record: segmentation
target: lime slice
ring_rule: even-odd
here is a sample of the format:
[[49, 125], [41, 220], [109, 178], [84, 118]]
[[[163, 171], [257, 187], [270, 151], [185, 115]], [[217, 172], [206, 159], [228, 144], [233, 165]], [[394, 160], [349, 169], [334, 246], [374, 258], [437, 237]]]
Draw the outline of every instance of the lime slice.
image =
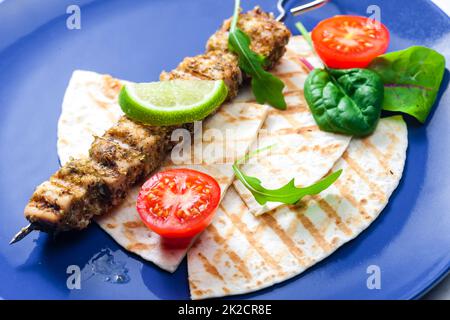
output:
[[158, 82], [129, 84], [124, 85], [119, 96], [119, 103], [124, 113], [131, 118], [149, 125], [164, 126], [181, 124], [203, 119], [217, 108], [226, 98], [228, 91], [224, 81], [220, 80], [216, 81], [196, 80], [174, 80]]

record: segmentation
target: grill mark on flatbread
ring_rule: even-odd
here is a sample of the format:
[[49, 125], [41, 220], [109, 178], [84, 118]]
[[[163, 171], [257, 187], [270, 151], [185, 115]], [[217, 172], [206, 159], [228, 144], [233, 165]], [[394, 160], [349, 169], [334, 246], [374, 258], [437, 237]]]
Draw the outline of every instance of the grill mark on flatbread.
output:
[[236, 191], [236, 192], [244, 204], [246, 203], [246, 200], [248, 200], [254, 197], [253, 196], [251, 193], [246, 193], [242, 194]]
[[[269, 158], [263, 158], [261, 159], [260, 160], [261, 164], [263, 164], [264, 165], [266, 170], [267, 170], [272, 174], [274, 178], [272, 179], [276, 180], [278, 185], [280, 185], [280, 188], [284, 183], [285, 185], [285, 180], [278, 174], [281, 170], [271, 165], [271, 162], [267, 159]], [[250, 197], [251, 193], [246, 193], [248, 199]]]
[[145, 244], [140, 242], [135, 242], [137, 243], [133, 243], [126, 246], [126, 249], [130, 251], [143, 251], [148, 250], [155, 247], [149, 244]]
[[296, 120], [289, 114], [285, 114], [287, 115], [283, 118], [294, 128], [298, 128], [303, 126], [304, 125], [300, 123]]
[[283, 243], [288, 249], [291, 254], [297, 259], [300, 264], [304, 266], [307, 264], [304, 259], [305, 259], [305, 254], [295, 243], [290, 237], [281, 227], [276, 220], [272, 217], [270, 213], [266, 213], [259, 218], [263, 219], [265, 223], [269, 226]]
[[[298, 226], [299, 222], [298, 219], [292, 219], [289, 225], [286, 230], [286, 233], [291, 236], [295, 234], [297, 231]], [[279, 212], [277, 211], [282, 207], [279, 207], [275, 209], [275, 212]]]
[[134, 232], [133, 233], [132, 229], [127, 228], [123, 228], [123, 233], [130, 243], [132, 243], [136, 242], [136, 240]]
[[142, 221], [138, 220], [139, 221], [128, 221], [123, 223], [124, 227], [133, 229], [136, 228], [145, 227], [144, 223]]
[[358, 212], [362, 215], [364, 219], [369, 220], [371, 219], [371, 217], [367, 212], [360, 202], [357, 201], [350, 193], [345, 190], [346, 189], [344, 185], [342, 185], [340, 181], [336, 180], [334, 183], [334, 185], [338, 190], [341, 196], [348, 201], [350, 205], [351, 205], [358, 210]]
[[320, 208], [327, 214], [327, 216], [334, 220], [336, 225], [342, 232], [348, 236], [352, 235], [352, 231], [351, 230], [341, 218], [335, 209], [324, 199], [319, 196], [313, 196], [313, 198], [317, 203]]
[[[211, 234], [212, 237], [213, 235], [213, 240], [219, 245], [218, 249], [215, 253], [213, 257], [213, 262], [218, 263], [223, 254], [228, 246], [225, 239], [229, 239], [233, 237], [235, 229], [234, 227], [228, 228], [228, 229], [223, 236], [220, 235], [217, 230], [214, 226], [214, 224], [209, 224], [211, 225], [206, 228], [205, 234]], [[221, 216], [216, 220], [220, 221], [224, 226], [226, 224]], [[221, 248], [220, 245], [221, 245], [223, 246]]]
[[290, 91], [295, 91], [299, 89], [295, 83], [289, 78], [284, 78], [281, 80], [285, 83], [287, 91], [289, 92]]
[[[295, 105], [288, 105], [287, 109], [283, 111], [283, 115], [294, 114], [302, 113], [305, 112], [309, 112], [309, 108], [304, 105], [297, 104]], [[279, 111], [274, 109], [270, 109], [268, 114], [271, 115], [278, 115], [279, 113]]]
[[[98, 99], [96, 95], [89, 91], [87, 92], [91, 99], [101, 108], [107, 110], [106, 115], [112, 123], [113, 122], [117, 120], [117, 116], [113, 114], [110, 110], [111, 107], [114, 102], [115, 101], [107, 102], [103, 101]], [[85, 127], [84, 130], [86, 130], [93, 135], [95, 135], [95, 134], [90, 127]]]
[[383, 201], [385, 196], [384, 192], [380, 189], [377, 185], [370, 181], [370, 178], [365, 174], [365, 170], [359, 166], [359, 164], [350, 157], [347, 150], [343, 153], [342, 158], [357, 175], [369, 186], [371, 190], [376, 192], [376, 193], [380, 198], [381, 201]]
[[[283, 93], [284, 96], [287, 97], [297, 97], [303, 100], [304, 100], [303, 91], [303, 89], [299, 88], [296, 90], [294, 90]], [[281, 112], [284, 114], [287, 110], [285, 110]]]
[[198, 290], [194, 290], [191, 292], [195, 295], [202, 296], [203, 294], [203, 296], [212, 291], [210, 290], [204, 290], [196, 289]]
[[224, 279], [215, 266], [211, 264], [207, 258], [200, 252], [199, 251], [198, 256], [200, 259], [206, 272], [207, 272], [216, 278], [222, 281], [224, 281]]
[[385, 157], [386, 158], [388, 163], [389, 163], [392, 158], [393, 154], [395, 150], [395, 146], [399, 143], [398, 137], [397, 137], [391, 133], [388, 133], [387, 136], [391, 139], [391, 143], [388, 145]]
[[[267, 263], [274, 269], [275, 269], [281, 273], [285, 273], [281, 267], [272, 257], [254, 238], [253, 234], [241, 220], [233, 214], [229, 213], [221, 203], [219, 206], [223, 212], [227, 215], [233, 224], [245, 237], [251, 246], [256, 250], [263, 260]], [[239, 213], [242, 214], [242, 212]]]
[[297, 213], [296, 217], [297, 217], [304, 227], [311, 235], [314, 239], [317, 244], [321, 247], [323, 251], [328, 252], [331, 250], [331, 246], [325, 239], [320, 232], [314, 225], [310, 219], [303, 213]]
[[364, 146], [370, 150], [375, 156], [379, 164], [382, 166], [384, 170], [388, 170], [388, 160], [385, 156], [385, 155], [381, 153], [375, 145], [373, 145], [369, 138], [366, 138], [361, 140]]
[[211, 233], [215, 242], [224, 246], [223, 250], [229, 257], [238, 271], [248, 280], [249, 280], [253, 277], [252, 276], [246, 265], [245, 261], [243, 261], [232, 249], [231, 251], [226, 241], [233, 235], [231, 234], [226, 236], [226, 238], [221, 237], [218, 231], [214, 226], [215, 225], [210, 225], [207, 230]]
[[119, 93], [122, 87], [122, 83], [117, 79], [116, 79], [109, 75], [104, 75], [102, 81], [103, 79], [103, 84], [102, 91], [105, 96], [111, 99], [117, 99]]
[[272, 74], [273, 74], [279, 78], [283, 80], [286, 78], [291, 78], [297, 76], [303, 75], [305, 73], [301, 71], [292, 71], [290, 72], [272, 72]]
[[[306, 133], [317, 131], [319, 130], [319, 127], [316, 125], [311, 125], [309, 126], [285, 128], [281, 129], [271, 132], [271, 134], [277, 135], [281, 136], [282, 135], [301, 134]], [[278, 137], [281, 138], [283, 137]]]
[[[227, 111], [226, 108], [219, 108], [217, 112], [215, 113], [218, 113], [228, 119], [226, 120], [232, 123], [234, 122], [247, 121], [257, 121], [258, 119], [258, 117], [252, 117], [241, 113], [238, 115], [233, 114]], [[244, 111], [246, 110], [242, 110], [240, 111]]]
[[213, 291], [209, 290], [211, 289], [202, 290], [197, 288], [199, 287], [196, 285], [194, 279], [193, 281], [189, 275], [188, 276], [188, 282], [190, 289], [190, 290], [192, 294], [205, 295]]

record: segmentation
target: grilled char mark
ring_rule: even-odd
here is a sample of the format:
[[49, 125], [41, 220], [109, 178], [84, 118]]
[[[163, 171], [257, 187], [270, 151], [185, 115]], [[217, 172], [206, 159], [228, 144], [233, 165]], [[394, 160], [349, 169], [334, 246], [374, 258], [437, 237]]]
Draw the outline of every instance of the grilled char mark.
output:
[[[281, 22], [276, 21], [271, 13], [266, 13], [259, 7], [255, 7], [253, 10], [240, 14], [238, 22], [238, 27], [250, 37], [251, 41], [250, 49], [266, 58], [267, 62], [266, 68], [271, 69], [285, 53], [287, 44], [291, 35], [289, 29]], [[206, 47], [208, 51], [220, 50], [224, 51], [228, 51], [228, 38], [231, 22], [231, 18], [224, 22], [221, 28], [212, 36], [209, 39]]]
[[25, 216], [32, 222], [37, 222], [43, 229], [50, 228], [62, 231], [73, 229], [82, 229], [88, 225], [92, 216], [103, 212], [104, 195], [102, 194], [107, 190], [102, 180], [94, 174], [89, 174], [86, 170], [89, 166], [88, 159], [82, 159], [70, 162], [55, 173], [50, 179], [39, 186], [34, 193], [29, 203], [25, 209]]
[[142, 176], [146, 176], [153, 171], [154, 171], [165, 155], [170, 142], [170, 134], [174, 128], [172, 127], [153, 127], [140, 124], [131, 120], [126, 117], [122, 117], [119, 121], [118, 124], [106, 132], [104, 138], [111, 140], [119, 141], [123, 144], [128, 146], [133, 150], [140, 152], [144, 157], [144, 167], [142, 172]]
[[92, 159], [107, 167], [114, 169], [120, 174], [126, 176], [127, 184], [130, 186], [136, 183], [144, 170], [146, 161], [146, 155], [132, 148], [125, 144], [123, 144], [119, 141], [104, 136], [102, 137], [96, 137], [91, 147], [89, 154]]
[[88, 225], [93, 216], [102, 214], [111, 207], [110, 201], [111, 195], [110, 189], [98, 171], [92, 169], [92, 161], [88, 158], [73, 160], [61, 168], [51, 179], [56, 178], [67, 182], [80, 188], [84, 189], [85, 194], [78, 201], [74, 201], [69, 211], [63, 211], [61, 216], [59, 228], [68, 229], [83, 229]]
[[162, 81], [178, 79], [190, 79], [213, 80], [223, 80], [227, 86], [229, 91], [227, 99], [229, 100], [233, 98], [237, 95], [239, 86], [242, 82], [242, 74], [238, 64], [238, 60], [236, 56], [228, 52], [218, 51], [212, 51], [193, 57], [186, 57], [178, 66], [178, 67], [170, 72], [162, 72], [160, 78]]

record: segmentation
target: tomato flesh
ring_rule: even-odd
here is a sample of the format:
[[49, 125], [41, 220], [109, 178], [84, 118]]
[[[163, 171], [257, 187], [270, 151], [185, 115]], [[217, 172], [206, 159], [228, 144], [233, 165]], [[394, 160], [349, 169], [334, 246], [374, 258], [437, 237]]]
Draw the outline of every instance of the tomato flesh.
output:
[[389, 31], [382, 23], [366, 17], [358, 16], [342, 15], [323, 20], [313, 29], [311, 36], [315, 50], [326, 66], [333, 68], [364, 68], [376, 57], [382, 54], [386, 51], [389, 44]]
[[189, 238], [194, 236], [205, 229], [211, 221], [218, 206], [220, 199], [220, 188], [215, 179], [204, 173], [189, 169], [173, 169], [157, 173], [144, 183], [139, 193], [136, 205], [137, 210], [142, 220], [149, 228], [163, 237], [170, 238]]

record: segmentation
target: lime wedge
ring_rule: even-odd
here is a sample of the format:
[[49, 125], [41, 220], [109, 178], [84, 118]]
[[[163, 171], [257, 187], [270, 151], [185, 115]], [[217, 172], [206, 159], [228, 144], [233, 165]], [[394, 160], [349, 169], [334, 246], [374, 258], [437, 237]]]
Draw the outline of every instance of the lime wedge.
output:
[[216, 81], [198, 80], [174, 80], [158, 82], [127, 84], [123, 86], [119, 95], [119, 103], [124, 113], [131, 118], [149, 125], [164, 126], [181, 124], [203, 119], [217, 108], [226, 98], [228, 91], [224, 81], [220, 80]]

